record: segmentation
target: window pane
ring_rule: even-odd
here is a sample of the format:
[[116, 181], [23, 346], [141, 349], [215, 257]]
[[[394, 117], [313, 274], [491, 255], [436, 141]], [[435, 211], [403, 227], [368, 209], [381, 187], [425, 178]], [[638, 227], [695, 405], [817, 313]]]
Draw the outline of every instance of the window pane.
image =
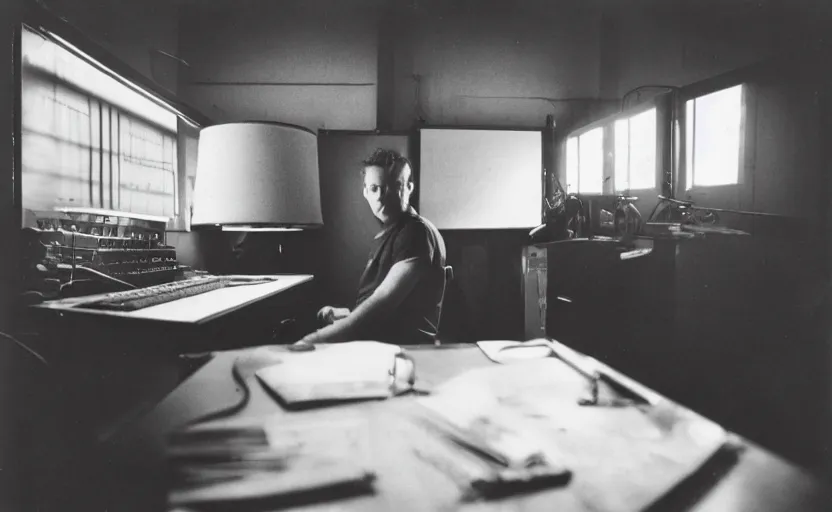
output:
[[27, 74], [21, 92], [21, 132], [22, 158], [21, 162], [22, 204], [24, 209], [36, 211], [52, 210], [55, 205], [94, 206], [91, 195], [91, 138], [94, 131], [91, 126], [90, 103], [81, 94], [61, 86], [33, 78]]
[[694, 104], [694, 100], [688, 100], [686, 103], [685, 151], [686, 186], [686, 190], [690, 190], [693, 186], [694, 164], [693, 166], [694, 145], [694, 129], [695, 123]]
[[171, 217], [175, 216], [175, 173], [174, 168], [175, 156], [169, 148], [176, 142], [173, 136], [158, 130], [138, 119], [122, 116], [120, 120], [120, 126], [122, 137], [121, 160], [120, 201], [121, 208], [134, 213], [141, 213]]
[[578, 140], [576, 137], [572, 137], [567, 140], [566, 149], [566, 189], [567, 193], [578, 193]]
[[23, 29], [21, 37], [23, 59], [26, 67], [39, 70], [60, 80], [88, 92], [95, 97], [172, 131], [176, 130], [176, 116], [158, 105], [149, 99], [126, 86], [74, 55], [69, 51], [49, 41], [39, 34]]
[[733, 87], [694, 99], [694, 109], [695, 121], [693, 133], [694, 167], [693, 180], [694, 186], [708, 186], [734, 184], [738, 183], [742, 101], [742, 85]]
[[615, 148], [614, 170], [615, 182], [615, 188], [617, 192], [629, 189], [629, 162], [630, 158], [629, 149], [629, 119], [621, 119], [616, 121], [614, 126]]
[[630, 154], [629, 169], [629, 189], [640, 190], [656, 188], [656, 148], [657, 144], [656, 129], [656, 109], [653, 108], [630, 118], [630, 139], [629, 150]]
[[174, 219], [174, 226], [181, 225], [178, 198], [176, 116], [38, 34], [23, 30], [21, 50], [21, 159], [22, 207], [29, 211], [43, 211], [65, 206], [111, 208], [130, 212], [165, 216]]
[[582, 134], [579, 138], [579, 192], [583, 193], [598, 194], [602, 193], [603, 187], [603, 129], [599, 127]]

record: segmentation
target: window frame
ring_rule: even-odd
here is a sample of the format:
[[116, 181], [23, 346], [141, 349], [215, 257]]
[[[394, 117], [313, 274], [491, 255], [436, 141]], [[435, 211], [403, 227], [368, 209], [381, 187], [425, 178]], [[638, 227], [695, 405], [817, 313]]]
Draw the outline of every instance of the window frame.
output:
[[[754, 109], [750, 108], [755, 101], [755, 93], [753, 87], [746, 79], [745, 73], [730, 73], [682, 88], [677, 97], [675, 130], [677, 147], [675, 171], [675, 194], [703, 206], [714, 205], [730, 208], [741, 209], [749, 204], [748, 187], [751, 172], [749, 168], [748, 156], [752, 154], [753, 135], [748, 128], [755, 126]], [[719, 185], [697, 185], [692, 183], [690, 188], [686, 187], [692, 170], [688, 168], [688, 147], [687, 102], [714, 93], [728, 89], [741, 85], [740, 125], [737, 178], [736, 183]]]
[[[571, 133], [563, 142], [563, 153], [564, 157], [563, 162], [563, 188], [570, 194], [585, 196], [601, 196], [606, 195], [608, 166], [606, 161], [607, 147], [607, 128], [603, 123], [597, 122], [586, 126], [578, 131]], [[584, 135], [601, 127], [602, 145], [602, 175], [601, 173], [602, 188], [601, 192], [584, 192], [580, 191], [580, 138]], [[568, 151], [568, 143], [573, 138], [577, 140], [578, 167], [577, 171], [578, 175], [578, 181], [577, 190], [573, 192], [568, 191], [567, 173]]]
[[[661, 116], [661, 111], [658, 100], [655, 102], [647, 102], [639, 105], [617, 115], [610, 121], [610, 131], [611, 137], [610, 141], [611, 161], [612, 170], [610, 175], [611, 191], [613, 195], [639, 195], [639, 193], [650, 192], [654, 191], [660, 188], [662, 181], [662, 133], [660, 124]], [[645, 188], [627, 188], [620, 192], [616, 190], [615, 181], [616, 176], [615, 171], [615, 159], [616, 155], [615, 142], [615, 125], [618, 121], [627, 120], [644, 113], [655, 108], [655, 128], [656, 132], [655, 163], [653, 186]], [[628, 152], [630, 142], [628, 139]], [[630, 170], [628, 165], [628, 174]]]
[[[672, 93], [662, 93], [626, 109], [570, 131], [561, 143], [562, 162], [559, 167], [562, 185], [565, 191], [567, 187], [567, 146], [570, 140], [599, 127], [603, 129], [603, 169], [602, 176], [603, 184], [601, 193], [573, 192], [579, 197], [612, 198], [622, 195], [636, 195], [655, 192], [659, 194], [670, 194], [672, 168], [671, 161], [671, 145], [672, 129], [670, 124], [663, 126], [664, 121], [671, 119]], [[620, 120], [630, 118], [654, 108], [656, 109], [656, 164], [654, 186], [649, 188], [633, 189], [617, 192], [615, 186], [615, 123]]]
[[[166, 231], [190, 231], [190, 199], [187, 191], [188, 181], [184, 139], [181, 128], [185, 126], [198, 132], [202, 127], [214, 124], [213, 120], [177, 98], [175, 94], [163, 88], [114, 55], [73, 26], [42, 5], [32, 5], [26, 11], [22, 19], [16, 24], [13, 56], [15, 77], [15, 98], [22, 98], [22, 32], [27, 29], [44, 37], [128, 88], [145, 97], [174, 114], [177, 119], [177, 128], [174, 138], [176, 145], [176, 192], [177, 214], [169, 221]], [[15, 144], [14, 195], [15, 225], [22, 225], [23, 203], [21, 183], [22, 174], [20, 144]], [[16, 140], [20, 140], [22, 128], [20, 101], [15, 101], [14, 134]], [[143, 121], [151, 121], [137, 114], [130, 113]], [[93, 92], [83, 91], [87, 95], [98, 98]], [[66, 86], [76, 88], [73, 84], [63, 82]], [[151, 122], [154, 127], [160, 126]]]
[[[98, 123], [99, 137], [107, 135], [110, 139], [106, 145], [102, 139], [94, 144], [92, 137], [87, 148], [91, 156], [96, 153], [100, 162], [108, 160], [108, 170], [103, 170], [103, 163], [98, 165], [101, 179], [95, 182], [90, 174], [90, 208], [102, 208], [114, 210], [127, 210], [120, 200], [124, 188], [120, 182], [122, 162], [127, 160], [130, 155], [122, 148], [121, 143], [128, 132], [121, 129], [130, 122], [135, 122], [145, 126], [173, 144], [172, 167], [168, 172], [172, 174], [173, 182], [171, 214], [164, 214], [169, 218], [167, 230], [187, 229], [186, 210], [183, 206], [181, 184], [182, 172], [179, 168], [179, 142], [178, 131], [136, 109], [129, 109], [104, 97], [94, 90], [85, 88], [78, 84], [41, 67], [35, 66], [21, 66], [19, 74], [21, 85], [20, 102], [25, 96], [22, 86], [27, 83], [33, 86], [37, 84], [58, 88], [78, 95], [97, 107], [90, 112], [91, 123], [95, 124], [91, 116], [97, 117]], [[23, 22], [21, 30], [44, 38], [49, 43], [65, 49], [38, 30]], [[21, 110], [20, 123], [21, 146], [25, 137], [48, 135], [40, 132], [27, 132]], [[21, 154], [21, 183], [25, 177], [23, 173], [23, 159]], [[79, 58], [75, 53], [67, 50], [71, 58]], [[24, 200], [22, 187], [20, 197], [22, 209]], [[97, 194], [92, 191], [96, 182], [98, 187]], [[178, 125], [180, 117], [173, 113]], [[114, 168], [114, 158], [118, 165]], [[21, 39], [21, 52], [24, 51]], [[105, 125], [107, 134], [103, 132]], [[149, 212], [133, 212], [144, 214]], [[91, 169], [95, 165], [91, 162]]]

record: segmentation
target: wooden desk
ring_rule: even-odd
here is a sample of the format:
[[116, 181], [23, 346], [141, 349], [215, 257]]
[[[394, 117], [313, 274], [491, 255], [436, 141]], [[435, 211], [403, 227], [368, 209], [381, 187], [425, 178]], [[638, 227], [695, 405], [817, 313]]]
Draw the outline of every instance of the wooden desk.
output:
[[[164, 449], [166, 436], [171, 430], [189, 420], [234, 404], [240, 399], [241, 393], [232, 378], [232, 365], [240, 357], [240, 372], [247, 377], [251, 391], [250, 402], [239, 416], [255, 416], [280, 413], [281, 409], [252, 377], [254, 371], [268, 363], [268, 348], [221, 353], [172, 393], [149, 414], [114, 438], [104, 448], [103, 483], [98, 490], [109, 491], [98, 508], [123, 511], [161, 511], [165, 509]], [[716, 468], [693, 488], [662, 504], [657, 510], [693, 510], [699, 512], [747, 511], [751, 512], [824, 511], [832, 509], [825, 491], [813, 477], [779, 457], [749, 442], [735, 463]], [[447, 507], [438, 489], [443, 485], [433, 470], [422, 467], [407, 467], [389, 477], [395, 481], [375, 496], [350, 499], [338, 504], [338, 510], [436, 510], [440, 505]], [[463, 345], [449, 348], [409, 347], [416, 364], [419, 379], [428, 386], [441, 383], [463, 371], [492, 364], [475, 346]], [[543, 491], [521, 500], [505, 500], [498, 503], [475, 505], [476, 510], [587, 510], [585, 505], [566, 488]], [[333, 503], [307, 506], [302, 510], [333, 510]], [[391, 496], [390, 485], [402, 492]], [[341, 406], [348, 409], [359, 405]]]
[[[89, 309], [75, 306], [76, 299], [49, 301], [28, 308], [34, 325], [50, 338], [61, 341], [72, 338], [74, 344], [66, 350], [78, 350], [78, 342], [85, 345], [81, 353], [117, 351], [173, 355], [256, 346], [271, 343], [291, 343], [300, 337], [277, 339], [272, 336], [283, 320], [297, 319], [303, 334], [313, 326], [315, 310], [309, 291], [313, 275], [277, 275], [276, 281], [260, 284], [227, 287], [133, 311], [125, 312]], [[88, 296], [76, 300], [88, 300]]]
[[87, 475], [99, 469], [90, 455], [102, 438], [106, 439], [124, 425], [150, 410], [181, 383], [188, 366], [199, 364], [198, 360], [183, 361], [179, 355], [271, 343], [291, 343], [296, 333], [287, 333], [287, 338], [276, 340], [272, 332], [284, 319], [314, 320], [315, 311], [308, 301], [312, 275], [281, 276], [273, 283], [221, 289], [133, 312], [116, 314], [68, 309], [51, 304], [26, 308], [28, 329], [39, 333], [37, 348], [51, 364], [45, 375], [31, 375], [25, 392], [34, 396], [32, 402], [43, 402], [38, 407], [38, 419], [28, 432], [27, 451], [37, 452], [31, 471], [36, 496], [53, 503], [55, 507], [39, 504], [40, 510], [104, 510], [82, 505], [70, 506], [61, 502], [66, 494], [89, 493], [84, 487], [98, 479]]
[[33, 307], [69, 314], [88, 315], [101, 318], [105, 317], [170, 323], [203, 324], [222, 316], [238, 310], [248, 305], [288, 290], [313, 279], [313, 275], [279, 275], [274, 281], [265, 283], [222, 288], [164, 303], [132, 311], [116, 311], [91, 309], [76, 306], [79, 301], [86, 301], [96, 296], [83, 297], [79, 299], [67, 299], [48, 301]]

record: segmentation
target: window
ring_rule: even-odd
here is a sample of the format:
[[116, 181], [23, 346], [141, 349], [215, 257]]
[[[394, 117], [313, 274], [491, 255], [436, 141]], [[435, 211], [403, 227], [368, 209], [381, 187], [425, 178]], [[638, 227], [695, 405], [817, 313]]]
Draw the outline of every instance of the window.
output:
[[743, 85], [738, 85], [733, 87], [688, 100], [686, 104], [685, 146], [686, 154], [685, 166], [687, 178], [686, 188], [737, 184], [739, 180], [740, 156], [740, 148], [742, 133], [742, 119]]
[[567, 140], [566, 149], [566, 163], [567, 193], [596, 194], [601, 194], [603, 190], [604, 153], [603, 151], [604, 131], [601, 126], [590, 130], [578, 136], [571, 137]]
[[657, 114], [656, 107], [627, 118], [617, 120], [614, 125], [614, 137], [615, 143], [614, 160], [615, 192], [623, 192], [629, 190], [643, 190], [655, 188], [656, 182]]
[[179, 202], [176, 116], [83, 61], [72, 53], [32, 31], [24, 30], [22, 34], [21, 176], [23, 209], [42, 212], [65, 206], [102, 208], [169, 217], [173, 225], [180, 224], [182, 219]]

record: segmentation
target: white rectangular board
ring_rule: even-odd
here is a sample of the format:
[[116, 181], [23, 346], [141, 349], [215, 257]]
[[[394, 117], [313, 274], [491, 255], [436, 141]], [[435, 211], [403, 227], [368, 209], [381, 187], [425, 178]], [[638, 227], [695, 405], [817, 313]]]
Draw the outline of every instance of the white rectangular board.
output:
[[542, 132], [475, 129], [421, 129], [419, 191], [420, 213], [441, 229], [519, 229], [536, 227], [541, 221], [542, 181]]

